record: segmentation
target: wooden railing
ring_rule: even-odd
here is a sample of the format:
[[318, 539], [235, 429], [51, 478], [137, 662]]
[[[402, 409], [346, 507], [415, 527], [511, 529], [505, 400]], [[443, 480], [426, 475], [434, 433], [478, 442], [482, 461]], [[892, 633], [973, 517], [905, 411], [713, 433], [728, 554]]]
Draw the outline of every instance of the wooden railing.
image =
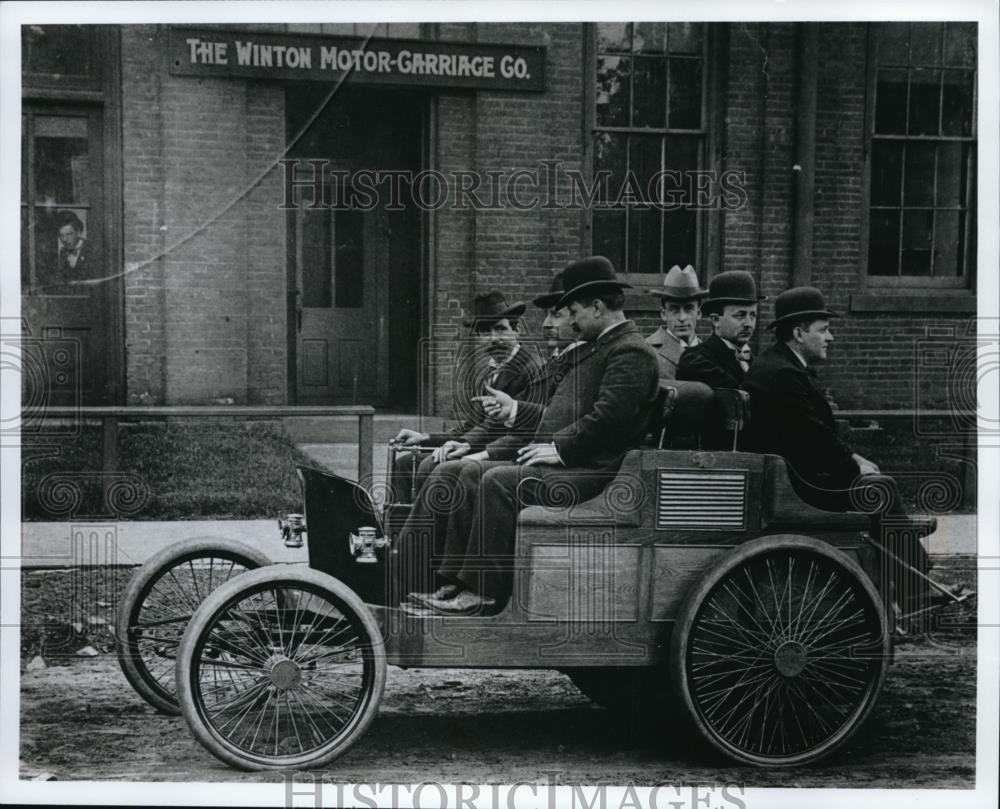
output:
[[107, 472], [118, 471], [118, 422], [123, 419], [208, 418], [264, 419], [282, 419], [292, 417], [335, 418], [354, 417], [358, 418], [358, 481], [371, 481], [373, 469], [373, 425], [374, 408], [370, 406], [255, 406], [220, 405], [216, 406], [155, 406], [47, 407], [22, 410], [22, 423], [40, 421], [66, 420], [81, 421], [98, 421], [102, 424], [103, 470]]

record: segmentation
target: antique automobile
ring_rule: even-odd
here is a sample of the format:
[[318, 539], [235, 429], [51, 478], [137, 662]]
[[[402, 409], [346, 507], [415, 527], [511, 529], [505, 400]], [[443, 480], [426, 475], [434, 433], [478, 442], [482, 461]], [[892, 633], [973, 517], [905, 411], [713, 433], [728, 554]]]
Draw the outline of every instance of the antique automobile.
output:
[[[356, 743], [377, 715], [388, 667], [544, 668], [564, 670], [595, 701], [615, 707], [628, 692], [643, 703], [671, 696], [705, 742], [738, 762], [764, 766], [801, 765], [819, 760], [844, 744], [872, 712], [892, 658], [891, 595], [880, 586], [880, 546], [871, 539], [867, 514], [822, 512], [801, 501], [791, 486], [783, 459], [776, 456], [727, 450], [663, 449], [672, 398], [667, 391], [654, 446], [629, 451], [616, 478], [601, 495], [585, 502], [526, 507], [519, 513], [512, 597], [499, 614], [481, 618], [415, 614], [402, 606], [392, 567], [408, 504], [379, 505], [359, 484], [317, 469], [299, 467], [305, 509], [280, 523], [286, 543], [306, 542], [309, 565], [270, 564], [262, 554], [232, 541], [188, 540], [153, 559], [136, 575], [121, 604], [118, 627], [122, 667], [136, 690], [158, 710], [183, 714], [196, 738], [221, 761], [243, 769], [315, 768], [326, 765]], [[746, 397], [734, 392], [720, 411], [736, 437], [746, 417]]]

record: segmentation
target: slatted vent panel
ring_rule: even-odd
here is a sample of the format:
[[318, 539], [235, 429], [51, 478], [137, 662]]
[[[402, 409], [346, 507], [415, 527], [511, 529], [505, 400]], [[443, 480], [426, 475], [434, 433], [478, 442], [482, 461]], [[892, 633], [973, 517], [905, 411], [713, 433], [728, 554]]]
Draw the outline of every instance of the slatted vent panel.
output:
[[742, 470], [724, 471], [660, 470], [658, 474], [657, 501], [657, 528], [677, 530], [744, 530], [746, 525], [747, 473]]

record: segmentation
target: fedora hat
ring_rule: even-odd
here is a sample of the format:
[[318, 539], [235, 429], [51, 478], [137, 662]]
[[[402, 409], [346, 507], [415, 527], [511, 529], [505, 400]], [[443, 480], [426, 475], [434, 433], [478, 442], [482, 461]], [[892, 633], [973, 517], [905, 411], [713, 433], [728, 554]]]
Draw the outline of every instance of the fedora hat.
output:
[[494, 291], [476, 295], [473, 302], [473, 314], [471, 318], [467, 318], [463, 321], [465, 326], [471, 327], [480, 322], [494, 322], [506, 318], [519, 318], [526, 311], [526, 304], [522, 302], [508, 304], [502, 293], [498, 291]]
[[613, 288], [621, 289], [632, 288], [630, 284], [618, 280], [613, 266], [610, 260], [603, 256], [592, 256], [568, 264], [563, 272], [563, 285], [566, 291], [554, 305], [562, 306], [577, 298], [581, 292]]
[[564, 292], [563, 281], [563, 271], [559, 271], [551, 280], [550, 285], [549, 292], [538, 296], [532, 300], [533, 305], [544, 310], [551, 309], [562, 296]]
[[755, 304], [766, 300], [766, 296], [758, 296], [755, 282], [753, 276], [747, 271], [727, 271], [719, 274], [710, 281], [709, 288], [709, 296], [702, 305], [702, 312], [706, 315], [717, 313], [726, 305], [733, 304]]
[[663, 287], [648, 290], [651, 294], [667, 301], [676, 302], [685, 302], [702, 299], [709, 294], [708, 290], [700, 289], [696, 272], [692, 266], [688, 265], [682, 269], [677, 265], [673, 265], [664, 277]]
[[840, 316], [836, 313], [827, 309], [823, 295], [817, 288], [807, 286], [792, 288], [781, 293], [775, 300], [775, 319], [766, 328], [772, 329], [781, 322], [795, 319], [812, 317], [819, 318], [834, 318]]

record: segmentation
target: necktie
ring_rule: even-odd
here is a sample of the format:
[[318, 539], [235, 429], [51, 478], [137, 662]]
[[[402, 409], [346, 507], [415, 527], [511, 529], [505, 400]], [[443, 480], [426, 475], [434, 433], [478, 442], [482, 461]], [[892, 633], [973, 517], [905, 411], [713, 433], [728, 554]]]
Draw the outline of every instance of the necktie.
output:
[[749, 347], [745, 345], [744, 347], [736, 349], [735, 354], [736, 358], [740, 365], [744, 373], [749, 371], [751, 357]]

